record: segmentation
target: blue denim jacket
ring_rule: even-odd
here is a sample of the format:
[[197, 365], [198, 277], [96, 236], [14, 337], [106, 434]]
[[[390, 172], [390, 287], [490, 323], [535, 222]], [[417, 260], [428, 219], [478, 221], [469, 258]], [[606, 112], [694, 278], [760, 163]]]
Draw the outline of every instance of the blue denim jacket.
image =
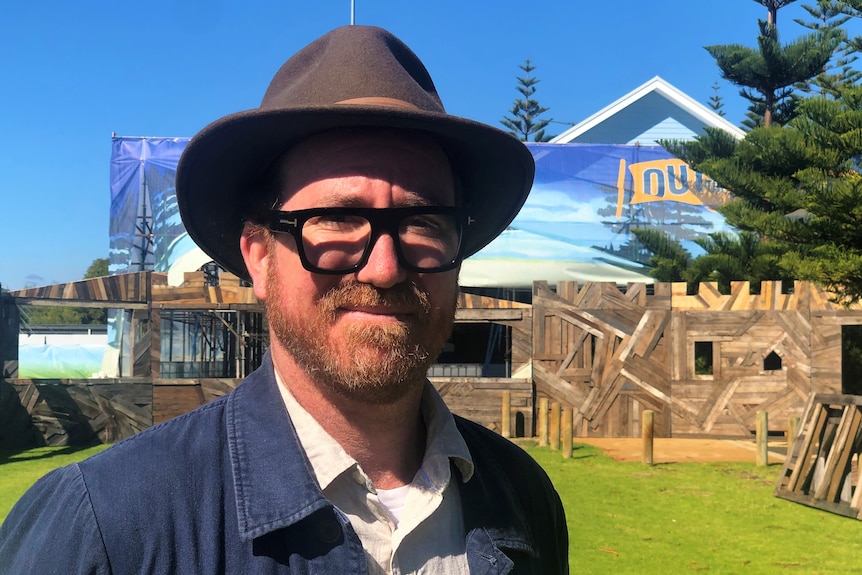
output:
[[[365, 553], [347, 518], [323, 497], [299, 443], [276, 386], [271, 360], [267, 357], [263, 365], [231, 393], [192, 412], [146, 430], [85, 461], [54, 471], [42, 479], [18, 502], [0, 529], [0, 574], [147, 574], [350, 574], [367, 572]], [[471, 573], [532, 573], [546, 575], [568, 572], [566, 523], [559, 497], [541, 468], [518, 447], [480, 426], [455, 417], [475, 462], [475, 473], [469, 482], [460, 485], [465, 525], [467, 558]]]

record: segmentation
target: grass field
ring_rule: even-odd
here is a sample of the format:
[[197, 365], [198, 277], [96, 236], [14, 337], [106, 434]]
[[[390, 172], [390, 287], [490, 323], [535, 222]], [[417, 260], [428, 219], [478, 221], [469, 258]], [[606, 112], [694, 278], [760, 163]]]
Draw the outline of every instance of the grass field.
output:
[[0, 451], [0, 522], [4, 519], [14, 504], [37, 479], [53, 469], [60, 467], [69, 463], [81, 460], [106, 448], [106, 446], [96, 446], [91, 448], [49, 447], [33, 449], [21, 452]]
[[[758, 467], [748, 463], [672, 463], [648, 467], [638, 463], [617, 462], [603, 455], [596, 447], [577, 444], [572, 460], [564, 460], [559, 453], [527, 444], [526, 448], [550, 474], [565, 504], [570, 534], [569, 554], [572, 573], [625, 575], [668, 574], [699, 572], [727, 574], [839, 574], [862, 573], [862, 522], [803, 506], [773, 496], [773, 487], [781, 466]], [[15, 501], [39, 477], [51, 469], [88, 456], [104, 448], [98, 447], [81, 450], [46, 448], [18, 453], [0, 453], [0, 519], [4, 518]]]
[[598, 574], [669, 574], [699, 572], [730, 574], [839, 574], [862, 573], [862, 522], [775, 498], [772, 492], [781, 466], [757, 467], [751, 463], [677, 463], [652, 466], [614, 461], [592, 446], [577, 445], [572, 460], [563, 460], [559, 452], [527, 446], [528, 450], [550, 474], [565, 505], [570, 534], [569, 562], [573, 573]]

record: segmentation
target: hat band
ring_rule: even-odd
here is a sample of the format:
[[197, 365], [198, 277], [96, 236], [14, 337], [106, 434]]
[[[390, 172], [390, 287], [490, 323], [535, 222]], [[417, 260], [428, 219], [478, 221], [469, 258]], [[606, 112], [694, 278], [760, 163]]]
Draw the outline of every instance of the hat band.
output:
[[341, 101], [334, 103], [337, 105], [362, 105], [384, 107], [396, 108], [414, 110], [420, 110], [419, 107], [409, 102], [393, 98], [383, 97], [361, 97]]

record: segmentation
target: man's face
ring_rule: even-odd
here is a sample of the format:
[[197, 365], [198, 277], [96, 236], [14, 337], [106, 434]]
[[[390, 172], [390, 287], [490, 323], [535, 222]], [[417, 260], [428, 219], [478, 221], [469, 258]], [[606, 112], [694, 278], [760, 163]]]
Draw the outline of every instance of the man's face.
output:
[[[375, 242], [366, 265], [347, 275], [324, 275], [305, 271], [300, 262], [292, 235], [276, 234], [265, 242], [265, 263], [257, 273], [249, 264], [258, 297], [266, 300], [268, 318], [275, 341], [314, 382], [347, 397], [369, 403], [389, 403], [422, 383], [425, 372], [438, 355], [451, 331], [457, 297], [457, 270], [427, 274], [408, 272], [399, 265], [392, 235], [382, 233]], [[454, 186], [449, 163], [439, 146], [427, 139], [397, 131], [369, 131], [329, 132], [302, 142], [282, 158], [278, 167], [283, 212], [320, 207], [355, 207], [384, 208], [422, 205], [455, 206]]]

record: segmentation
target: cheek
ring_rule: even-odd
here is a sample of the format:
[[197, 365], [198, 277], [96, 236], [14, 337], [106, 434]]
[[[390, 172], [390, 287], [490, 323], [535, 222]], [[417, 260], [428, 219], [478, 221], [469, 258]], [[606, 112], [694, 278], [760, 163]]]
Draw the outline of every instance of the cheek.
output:
[[417, 286], [429, 296], [433, 308], [440, 309], [447, 309], [452, 307], [458, 296], [457, 270], [435, 274], [425, 274], [417, 282]]

